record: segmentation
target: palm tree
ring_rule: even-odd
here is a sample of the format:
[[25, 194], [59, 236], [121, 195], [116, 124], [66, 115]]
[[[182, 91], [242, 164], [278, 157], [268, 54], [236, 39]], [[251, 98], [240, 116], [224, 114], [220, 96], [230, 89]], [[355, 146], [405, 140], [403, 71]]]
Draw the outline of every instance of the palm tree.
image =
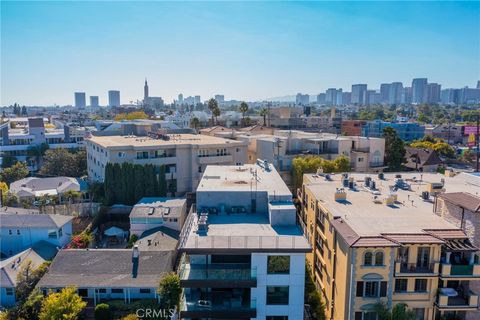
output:
[[239, 110], [242, 114], [242, 125], [245, 126], [245, 114], [248, 112], [249, 108], [248, 104], [244, 102], [241, 102], [240, 107], [239, 105]]
[[218, 116], [220, 116], [221, 112], [220, 108], [218, 106], [214, 109], [213, 110], [213, 116], [215, 117], [215, 121], [218, 126]]
[[264, 117], [263, 118], [263, 126], [264, 126], [268, 125], [266, 123], [266, 118], [269, 113], [268, 109], [266, 108], [262, 108], [260, 111], [260, 116]]
[[379, 320], [415, 320], [416, 316], [415, 311], [407, 309], [407, 304], [403, 303], [399, 303], [394, 306], [391, 310], [383, 303], [377, 303], [374, 308], [374, 310], [377, 314]]
[[208, 107], [208, 108], [212, 114], [212, 126], [214, 125], [214, 121], [215, 113], [214, 111], [217, 109], [219, 109], [218, 104], [218, 103], [215, 99], [211, 98], [212, 99], [209, 99], [207, 103]]
[[82, 193], [77, 191], [71, 190], [67, 190], [63, 195], [63, 196], [67, 201], [68, 199], [67, 206], [69, 215], [71, 211], [71, 207], [72, 201], [74, 205], [76, 200], [81, 198], [82, 194]]
[[200, 123], [199, 119], [196, 117], [195, 117], [191, 119], [190, 125], [196, 130]]

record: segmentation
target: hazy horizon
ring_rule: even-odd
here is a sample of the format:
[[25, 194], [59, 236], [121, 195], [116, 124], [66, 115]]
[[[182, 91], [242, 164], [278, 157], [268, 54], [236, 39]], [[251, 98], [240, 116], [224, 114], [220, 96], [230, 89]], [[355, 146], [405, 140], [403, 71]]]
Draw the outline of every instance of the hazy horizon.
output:
[[72, 105], [75, 91], [86, 92], [86, 96], [99, 95], [101, 105], [107, 105], [107, 90], [120, 90], [122, 103], [142, 98], [144, 78], [148, 77], [151, 96], [161, 96], [169, 103], [181, 92], [184, 96], [201, 95], [202, 101], [216, 94], [224, 94], [226, 100], [232, 99], [253, 101], [301, 93], [318, 94], [333, 86], [349, 91], [352, 83], [367, 83], [371, 89], [378, 89], [381, 83], [400, 81], [409, 86], [413, 78], [427, 77], [429, 81], [442, 84], [442, 88], [475, 86], [480, 77], [480, 2], [367, 2], [251, 3], [189, 2], [185, 3], [157, 2], [3, 2], [1, 6], [1, 106], [16, 103], [23, 105]]

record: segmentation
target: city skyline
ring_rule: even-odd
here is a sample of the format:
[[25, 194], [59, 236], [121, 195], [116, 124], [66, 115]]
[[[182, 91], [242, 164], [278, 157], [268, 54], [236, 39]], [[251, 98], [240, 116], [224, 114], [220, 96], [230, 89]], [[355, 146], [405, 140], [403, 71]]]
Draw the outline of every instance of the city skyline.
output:
[[[34, 3], [2, 2], [2, 39], [1, 104], [50, 105], [74, 105], [73, 92], [86, 92], [87, 96], [99, 96], [101, 106], [107, 104], [109, 90], [120, 90], [123, 103], [143, 98], [143, 78], [148, 77], [151, 96], [161, 96], [168, 104], [180, 93], [187, 95], [201, 95], [203, 100], [218, 94], [225, 95], [226, 100], [234, 99], [253, 101], [298, 93], [318, 94], [330, 88], [340, 88], [350, 92], [352, 84], [367, 83], [369, 89], [379, 89], [381, 83], [401, 82], [409, 87], [413, 78], [425, 77], [445, 88], [474, 87], [480, 74], [480, 40], [479, 3], [283, 3], [140, 3]], [[82, 20], [72, 18], [78, 16], [86, 17]]]

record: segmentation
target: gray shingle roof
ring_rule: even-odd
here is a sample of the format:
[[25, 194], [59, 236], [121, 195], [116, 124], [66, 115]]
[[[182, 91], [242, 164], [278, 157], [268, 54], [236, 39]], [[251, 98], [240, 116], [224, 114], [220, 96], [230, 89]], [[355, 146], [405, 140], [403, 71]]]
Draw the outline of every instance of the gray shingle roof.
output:
[[14, 193], [20, 196], [35, 196], [36, 192], [56, 190], [57, 193], [60, 194], [70, 190], [77, 191], [81, 191], [81, 187], [79, 182], [76, 178], [66, 177], [53, 177], [45, 178], [29, 177], [13, 182], [10, 186], [10, 192]]
[[157, 287], [162, 276], [166, 273], [172, 271], [173, 259], [173, 253], [170, 251], [140, 251], [137, 273], [136, 277], [132, 276], [134, 265], [132, 262], [132, 250], [128, 249], [68, 249], [59, 251], [47, 273], [39, 282], [38, 287], [43, 288], [50, 288], [70, 286], [83, 287], [94, 287], [98, 288], [109, 287], [119, 288], [130, 287]]
[[0, 214], [0, 226], [8, 228], [8, 227], [15, 228], [27, 227], [34, 228], [58, 228], [64, 225], [73, 219], [73, 217], [64, 215], [54, 214], [22, 213], [16, 214], [2, 211]]
[[163, 251], [168, 250], [175, 251], [177, 247], [180, 232], [163, 226], [154, 228], [144, 232], [136, 243], [139, 247], [140, 251], [148, 251], [152, 250], [159, 251]]
[[35, 269], [41, 265], [45, 260], [33, 249], [29, 248], [7, 259], [0, 261], [0, 283], [1, 287], [15, 287], [17, 282], [17, 276], [21, 269], [24, 264], [25, 266], [26, 261], [31, 261], [33, 269]]

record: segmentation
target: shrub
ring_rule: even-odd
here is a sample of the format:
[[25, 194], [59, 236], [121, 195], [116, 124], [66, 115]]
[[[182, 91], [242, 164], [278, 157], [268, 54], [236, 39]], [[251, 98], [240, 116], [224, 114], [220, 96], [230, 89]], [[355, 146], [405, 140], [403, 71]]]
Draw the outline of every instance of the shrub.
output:
[[111, 318], [110, 315], [110, 308], [108, 304], [102, 303], [100, 304], [98, 304], [95, 308], [95, 319], [98, 320], [108, 320]]

